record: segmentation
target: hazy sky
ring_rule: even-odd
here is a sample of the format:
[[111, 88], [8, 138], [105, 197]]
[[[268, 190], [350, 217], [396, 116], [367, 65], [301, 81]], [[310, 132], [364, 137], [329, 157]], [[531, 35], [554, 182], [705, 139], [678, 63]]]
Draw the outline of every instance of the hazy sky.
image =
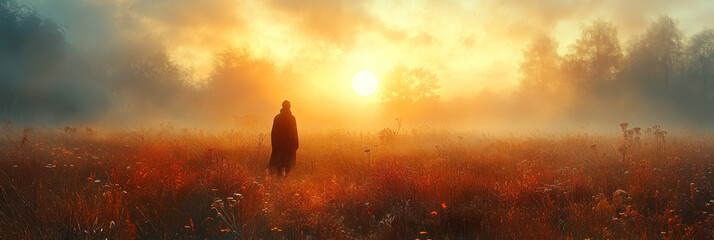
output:
[[194, 81], [201, 82], [209, 74], [213, 56], [216, 52], [231, 46], [248, 48], [253, 54], [292, 69], [319, 91], [346, 93], [351, 91], [349, 83], [352, 75], [361, 70], [371, 70], [379, 77], [398, 64], [416, 67], [424, 67], [436, 73], [442, 85], [442, 96], [447, 98], [461, 94], [470, 94], [484, 88], [503, 88], [516, 85], [518, 65], [524, 47], [530, 39], [540, 34], [549, 34], [559, 40], [561, 53], [577, 38], [581, 25], [595, 18], [610, 20], [617, 26], [622, 41], [626, 42], [632, 33], [640, 34], [659, 15], [668, 15], [678, 20], [686, 35], [691, 35], [708, 26], [714, 13], [714, 1], [673, 1], [667, 0], [645, 1], [575, 1], [553, 0], [546, 1], [510, 0], [463, 1], [382, 1], [282, 0], [260, 1], [209, 0], [205, 1], [183, 0], [159, 0], [151, 1], [129, 0], [26, 0], [26, 4], [37, 9], [40, 14], [56, 21], [64, 28], [68, 39], [74, 48], [87, 51], [96, 51], [115, 41], [143, 39], [158, 42], [176, 62], [193, 70]]
[[[671, 16], [685, 35], [684, 39], [713, 26], [714, 0], [673, 1], [667, 0], [645, 1], [486, 0], [480, 1], [433, 0], [407, 1], [266, 0], [261, 1], [211, 0], [62, 0], [0, 0], [4, 19], [26, 19], [20, 24], [0, 24], [9, 37], [0, 39], [6, 53], [0, 56], [0, 66], [5, 77], [0, 80], [0, 117], [28, 122], [69, 123], [105, 122], [116, 125], [142, 121], [231, 122], [247, 120], [268, 124], [284, 99], [292, 99], [294, 109], [305, 122], [320, 126], [330, 123], [352, 127], [358, 124], [381, 126], [392, 124], [394, 116], [473, 124], [476, 120], [497, 122], [503, 119], [532, 119], [530, 113], [541, 112], [544, 122], [559, 118], [586, 125], [589, 117], [573, 118], [579, 112], [611, 112], [605, 124], [633, 119], [650, 119], [654, 123], [661, 123], [665, 116], [680, 116], [686, 112], [694, 124], [708, 123], [710, 97], [704, 87], [693, 84], [709, 80], [703, 78], [678, 81], [682, 87], [668, 95], [640, 96], [632, 92], [645, 91], [650, 82], [643, 80], [618, 99], [608, 95], [570, 99], [567, 91], [584, 90], [576, 87], [559, 92], [559, 98], [550, 102], [541, 94], [533, 98], [545, 101], [540, 106], [527, 98], [518, 87], [523, 51], [533, 39], [548, 35], [557, 40], [559, 55], [564, 55], [580, 35], [582, 26], [599, 19], [612, 23], [617, 30], [624, 54], [628, 53], [629, 40], [642, 35], [660, 16]], [[438, 78], [439, 105], [415, 103], [390, 110], [378, 93], [367, 97], [356, 95], [350, 81], [356, 73], [367, 69], [383, 80], [398, 65]], [[633, 83], [637, 79], [624, 77], [621, 81]], [[544, 108], [554, 109], [551, 114], [542, 113]], [[663, 104], [670, 106], [666, 112], [658, 107]], [[594, 103], [594, 108], [582, 107]]]

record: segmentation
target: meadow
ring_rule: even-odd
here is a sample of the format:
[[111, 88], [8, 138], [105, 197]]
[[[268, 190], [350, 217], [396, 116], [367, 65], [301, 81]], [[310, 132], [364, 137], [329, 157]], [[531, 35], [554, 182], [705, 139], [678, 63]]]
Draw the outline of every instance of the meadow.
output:
[[237, 129], [215, 132], [198, 129], [178, 129], [169, 125], [148, 129], [124, 130], [97, 130], [85, 127], [70, 126], [61, 129], [19, 128], [6, 124], [0, 142], [0, 239], [393, 239], [712, 239], [714, 235], [714, 136], [703, 134], [668, 133], [658, 127], [643, 128], [615, 127], [611, 133], [516, 134], [492, 135], [479, 132], [460, 132], [434, 127], [363, 132], [346, 129], [302, 131], [296, 169], [284, 179], [268, 175], [266, 170], [270, 149], [270, 137], [264, 132]]

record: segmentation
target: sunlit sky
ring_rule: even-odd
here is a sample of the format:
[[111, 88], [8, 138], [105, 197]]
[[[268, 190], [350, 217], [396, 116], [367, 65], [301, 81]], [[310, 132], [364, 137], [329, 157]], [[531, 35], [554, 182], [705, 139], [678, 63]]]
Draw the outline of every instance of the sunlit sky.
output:
[[123, 0], [81, 0], [65, 1], [43, 0], [25, 0], [26, 4], [38, 10], [40, 14], [58, 22], [65, 30], [68, 40], [75, 48], [86, 51], [95, 51], [115, 41], [146, 39], [164, 48], [174, 61], [190, 69], [195, 83], [202, 83], [210, 73], [213, 57], [216, 52], [229, 47], [244, 47], [257, 57], [268, 59], [280, 67], [289, 68], [316, 91], [341, 94], [351, 91], [350, 81], [354, 74], [366, 69], [380, 77], [398, 64], [414, 67], [423, 67], [435, 73], [440, 81], [442, 98], [475, 93], [483, 88], [506, 89], [517, 84], [519, 64], [524, 46], [533, 38], [541, 34], [548, 34], [559, 40], [561, 53], [578, 37], [581, 25], [596, 18], [612, 21], [619, 30], [620, 39], [624, 43], [634, 34], [641, 34], [651, 22], [661, 15], [668, 15], [678, 20], [687, 37], [705, 28], [714, 14], [714, 1], [672, 1], [668, 0], [646, 1], [575, 1], [553, 0], [545, 1], [507, 0], [465, 1], [431, 0], [419, 1], [336, 1], [328, 0], [306, 1], [277, 0], [271, 1], [193, 0], [155, 1]]

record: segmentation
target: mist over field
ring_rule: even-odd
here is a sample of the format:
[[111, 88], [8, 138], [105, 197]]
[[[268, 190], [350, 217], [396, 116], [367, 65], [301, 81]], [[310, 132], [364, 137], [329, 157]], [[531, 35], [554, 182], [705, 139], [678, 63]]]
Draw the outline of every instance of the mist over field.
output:
[[563, 0], [394, 0], [246, 0], [0, 0], [0, 239], [711, 239], [714, 235], [714, 0], [567, 1]]
[[[291, 99], [300, 127], [381, 127], [393, 124], [395, 117], [410, 125], [435, 125], [458, 128], [493, 129], [502, 128], [571, 129], [607, 127], [615, 129], [621, 121], [643, 126], [664, 125], [672, 129], [712, 130], [714, 120], [714, 31], [706, 17], [714, 13], [714, 8], [707, 1], [561, 4], [520, 4], [509, 1], [484, 1], [473, 6], [459, 2], [437, 5], [431, 1], [406, 3], [322, 1], [303, 2], [281, 1], [235, 3], [231, 1], [24, 1], [4, 0], [0, 2], [0, 118], [17, 125], [91, 125], [111, 128], [170, 122], [186, 126], [207, 127], [224, 126], [267, 127], [283, 99]], [[374, 71], [381, 84], [374, 95], [361, 98], [353, 93], [348, 83], [355, 72], [367, 69]], [[449, 12], [454, 15], [434, 24], [428, 17]], [[521, 13], [528, 17], [515, 18], [506, 12]], [[493, 20], [477, 14], [489, 10]], [[625, 11], [635, 5], [643, 11]], [[474, 20], [460, 24], [466, 17]]]

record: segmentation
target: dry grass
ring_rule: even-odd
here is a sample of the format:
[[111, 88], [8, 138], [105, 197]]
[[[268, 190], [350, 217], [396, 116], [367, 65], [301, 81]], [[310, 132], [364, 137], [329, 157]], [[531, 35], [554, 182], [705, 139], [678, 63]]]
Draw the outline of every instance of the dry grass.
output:
[[264, 136], [258, 133], [232, 131], [210, 135], [199, 130], [176, 130], [165, 128], [131, 131], [98, 131], [82, 128], [68, 128], [63, 131], [6, 128], [0, 147], [0, 239], [120, 239], [141, 238], [154, 239], [255, 238], [270, 239], [585, 239], [712, 239], [714, 226], [714, 158], [714, 138], [707, 136], [658, 135], [644, 132], [635, 136], [623, 129], [624, 137], [585, 135], [492, 137], [474, 133], [453, 133], [442, 129], [422, 128], [402, 131], [394, 138], [380, 140], [379, 134], [344, 131], [303, 133], [295, 171], [285, 180], [268, 177], [265, 170], [270, 149]]

